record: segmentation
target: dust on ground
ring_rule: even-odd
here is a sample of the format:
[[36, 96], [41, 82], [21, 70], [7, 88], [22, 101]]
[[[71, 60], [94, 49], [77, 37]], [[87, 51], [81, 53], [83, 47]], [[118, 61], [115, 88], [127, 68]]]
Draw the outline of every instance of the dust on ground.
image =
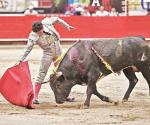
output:
[[[38, 108], [39, 109], [30, 110], [23, 107], [16, 106], [9, 103], [0, 95], [0, 125], [19, 125], [17, 124], [26, 125], [142, 125], [142, 124], [146, 125], [150, 125], [150, 98], [148, 94], [149, 92], [148, 86], [146, 82], [141, 73], [137, 73], [139, 80], [137, 84], [130, 97], [128, 102], [122, 103], [121, 101], [128, 87], [128, 81], [126, 77], [125, 77], [122, 72], [120, 76], [116, 76], [112, 74], [106, 77], [97, 83], [97, 86], [100, 93], [104, 95], [112, 98], [115, 100], [119, 100], [119, 105], [117, 106], [109, 103], [103, 102], [96, 97], [97, 96], [92, 96], [90, 108], [88, 109], [84, 109], [80, 108], [84, 102], [86, 95], [86, 86], [80, 86], [76, 85], [71, 92], [71, 96], [75, 97], [77, 101], [70, 103], [66, 102], [63, 104], [56, 104], [53, 93], [50, 88], [48, 84], [43, 85], [40, 93], [39, 98], [41, 103]], [[22, 51], [25, 46], [17, 45], [15, 46], [0, 46], [0, 76], [2, 76], [6, 69], [14, 65], [17, 61], [22, 52]], [[28, 56], [27, 59], [29, 62], [30, 69], [33, 82], [34, 83], [35, 78], [39, 68], [40, 56], [42, 56], [42, 51], [38, 47], [34, 47], [32, 51]], [[71, 45], [63, 45], [64, 51]], [[51, 72], [51, 67], [49, 72]]]

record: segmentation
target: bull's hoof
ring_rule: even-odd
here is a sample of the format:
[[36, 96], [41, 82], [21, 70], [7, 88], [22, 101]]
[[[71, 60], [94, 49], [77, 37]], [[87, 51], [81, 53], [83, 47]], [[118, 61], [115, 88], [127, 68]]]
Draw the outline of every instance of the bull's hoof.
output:
[[119, 101], [114, 101], [113, 99], [109, 98], [109, 102], [116, 106], [119, 104]]
[[123, 103], [127, 102], [129, 100], [127, 99], [123, 99], [122, 102]]
[[67, 97], [66, 101], [69, 102], [75, 102], [75, 98], [71, 97], [73, 98], [69, 97]]
[[111, 103], [113, 103], [113, 105], [118, 106], [119, 105], [119, 101], [115, 101]]
[[80, 109], [88, 109], [90, 107], [86, 105], [81, 105]]

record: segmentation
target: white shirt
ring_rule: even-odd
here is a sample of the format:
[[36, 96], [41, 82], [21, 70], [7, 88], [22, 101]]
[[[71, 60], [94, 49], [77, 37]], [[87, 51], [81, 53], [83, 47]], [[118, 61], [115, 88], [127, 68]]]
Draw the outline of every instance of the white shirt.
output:
[[108, 12], [106, 11], [96, 11], [95, 16], [108, 16]]
[[38, 12], [34, 10], [30, 11], [28, 8], [24, 13], [26, 15], [37, 15], [38, 13]]
[[[50, 48], [49, 43], [48, 43], [46, 38], [45, 35], [40, 36], [36, 33], [32, 31], [29, 35], [28, 40], [27, 46], [24, 53], [19, 60], [22, 61], [25, 59], [32, 49], [35, 44], [38, 44], [42, 49], [46, 51], [47, 49], [47, 51], [51, 50], [48, 48]], [[71, 26], [64, 21], [58, 17], [47, 17], [42, 20], [43, 27], [45, 32], [48, 32], [55, 35], [58, 39], [60, 38], [59, 34], [55, 29], [53, 25], [53, 24], [58, 22], [59, 23], [63, 25], [64, 27], [68, 27]], [[56, 50], [58, 54], [59, 53], [61, 52], [60, 44], [60, 41], [58, 40], [56, 41], [54, 41], [56, 46]]]

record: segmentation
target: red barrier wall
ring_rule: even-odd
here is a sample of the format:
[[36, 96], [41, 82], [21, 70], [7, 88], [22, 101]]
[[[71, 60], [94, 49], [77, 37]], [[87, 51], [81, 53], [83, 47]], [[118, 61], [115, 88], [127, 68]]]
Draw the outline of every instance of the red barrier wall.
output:
[[[76, 16], [73, 16], [69, 17], [60, 17], [63, 19], [76, 28], [76, 29], [69, 32], [67, 29], [63, 28], [63, 26], [56, 24], [56, 28], [60, 33], [61, 38], [69, 38], [73, 39], [80, 38], [112, 38], [128, 36], [134, 35], [132, 36], [141, 35], [142, 35], [146, 37], [146, 38], [150, 38], [150, 25], [149, 20], [150, 22], [150, 16], [132, 16], [124, 17], [126, 16], [118, 17], [86, 17]], [[44, 16], [0, 16], [0, 39], [27, 39], [29, 33], [31, 29], [32, 22], [38, 20], [40, 20], [44, 18]]]

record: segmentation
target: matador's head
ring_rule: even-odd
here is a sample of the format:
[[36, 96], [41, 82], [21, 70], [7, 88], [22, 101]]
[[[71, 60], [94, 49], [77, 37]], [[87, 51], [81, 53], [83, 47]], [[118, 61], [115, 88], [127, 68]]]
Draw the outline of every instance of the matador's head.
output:
[[43, 29], [43, 24], [39, 21], [35, 21], [37, 22], [33, 22], [32, 27], [32, 31], [37, 33], [38, 32]]

